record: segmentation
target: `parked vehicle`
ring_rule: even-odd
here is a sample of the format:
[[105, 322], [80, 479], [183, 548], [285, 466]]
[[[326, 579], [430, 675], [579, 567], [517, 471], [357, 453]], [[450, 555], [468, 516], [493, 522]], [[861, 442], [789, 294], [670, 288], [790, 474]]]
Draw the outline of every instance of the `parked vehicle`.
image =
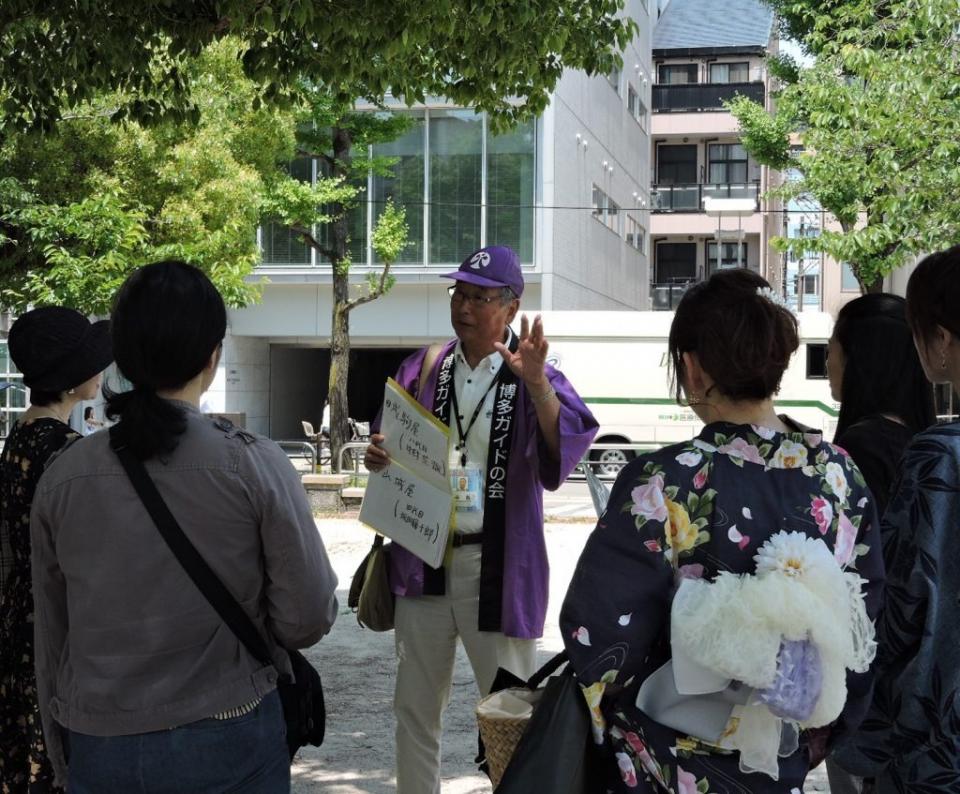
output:
[[[693, 437], [702, 425], [692, 411], [677, 405], [670, 387], [667, 363], [667, 339], [673, 314], [666, 312], [543, 312], [544, 329], [550, 342], [549, 361], [569, 378], [601, 424], [590, 458], [593, 470], [601, 477], [612, 477], [639, 451], [629, 445], [655, 448]], [[824, 431], [831, 439], [836, 426], [839, 406], [831, 399], [825, 364], [826, 346], [833, 325], [831, 316], [821, 312], [804, 312], [799, 315], [801, 344], [785, 374], [776, 407], [802, 424]]]

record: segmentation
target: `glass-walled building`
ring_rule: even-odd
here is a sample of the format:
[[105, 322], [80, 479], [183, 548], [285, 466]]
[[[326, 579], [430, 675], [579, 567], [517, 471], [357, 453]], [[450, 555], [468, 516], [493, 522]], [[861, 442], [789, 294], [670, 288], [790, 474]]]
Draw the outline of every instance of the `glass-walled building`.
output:
[[[414, 118], [411, 127], [397, 140], [369, 148], [371, 156], [396, 158], [391, 177], [370, 174], [362, 185], [362, 202], [350, 215], [352, 263], [362, 265], [378, 264], [370, 240], [373, 227], [388, 199], [405, 208], [410, 242], [394, 265], [422, 267], [458, 264], [465, 253], [488, 244], [509, 245], [518, 251], [525, 265], [534, 262], [537, 122], [530, 121], [498, 136], [490, 130], [487, 116], [467, 109], [425, 108], [405, 112]], [[264, 266], [321, 266], [327, 263], [292, 232], [276, 224], [265, 224], [259, 232]], [[301, 159], [290, 165], [292, 175], [306, 181], [321, 176], [311, 160]], [[327, 228], [314, 230], [322, 240]]]

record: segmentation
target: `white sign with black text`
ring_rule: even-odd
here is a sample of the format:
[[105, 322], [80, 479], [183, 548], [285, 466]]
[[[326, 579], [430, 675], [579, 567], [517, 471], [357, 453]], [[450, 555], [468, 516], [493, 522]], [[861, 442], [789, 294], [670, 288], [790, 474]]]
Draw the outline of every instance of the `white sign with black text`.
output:
[[441, 566], [445, 552], [453, 507], [453, 497], [448, 470], [449, 429], [422, 406], [392, 378], [386, 383], [380, 432], [384, 437], [382, 447], [390, 455], [391, 463], [381, 471], [370, 474], [359, 516], [359, 520], [399, 544], [434, 568]]

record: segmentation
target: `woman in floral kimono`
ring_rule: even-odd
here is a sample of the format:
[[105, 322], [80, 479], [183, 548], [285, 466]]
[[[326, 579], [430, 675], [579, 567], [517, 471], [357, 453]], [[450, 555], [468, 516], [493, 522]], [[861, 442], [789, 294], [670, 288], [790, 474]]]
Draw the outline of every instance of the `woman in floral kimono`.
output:
[[[877, 794], [960, 792], [960, 568], [957, 564], [957, 531], [960, 526], [960, 422], [935, 426], [915, 436], [901, 461], [901, 473], [882, 523], [883, 555], [888, 564], [888, 589], [877, 633], [879, 646], [875, 668], [876, 685], [870, 710], [859, 731], [836, 748], [833, 758], [852, 773], [874, 778]], [[907, 289], [907, 313], [927, 379], [960, 388], [960, 245], [924, 259], [912, 274]]]
[[[636, 704], [656, 700], [659, 693], [640, 686], [648, 679], [672, 688], [674, 680], [657, 678], [676, 659], [670, 636], [696, 625], [715, 647], [724, 644], [732, 657], [752, 662], [747, 628], [717, 634], [713, 629], [734, 613], [750, 616], [751, 608], [721, 610], [704, 621], [711, 603], [708, 597], [700, 614], [688, 610], [679, 624], [670, 607], [688, 579], [711, 587], [716, 581], [741, 586], [740, 574], [757, 574], [760, 563], [788, 574], [803, 573], [807, 548], [820, 550], [839, 577], [854, 571], [866, 581], [860, 598], [861, 629], [877, 612], [883, 573], [873, 501], [852, 459], [814, 433], [775, 413], [772, 398], [798, 342], [796, 318], [776, 300], [766, 281], [747, 270], [724, 271], [689, 289], [676, 310], [668, 344], [679, 402], [682, 395], [706, 425], [697, 438], [639, 457], [620, 473], [606, 510], [583, 551], [559, 618], [568, 652], [591, 708], [595, 739], [608, 759], [609, 780], [598, 781], [597, 791], [670, 792], [676, 794], [750, 792], [800, 793], [810, 763], [804, 736], [776, 744], [789, 733], [759, 736], [774, 743], [772, 767], [761, 773], [730, 745], [740, 729], [732, 708], [716, 743], [690, 737], [698, 719], [686, 731], [666, 725]], [[863, 713], [870, 688], [869, 673], [847, 675], [842, 665], [831, 697], [842, 711], [838, 732], [855, 725]], [[832, 630], [843, 608], [811, 616], [814, 628]], [[736, 692], [738, 678], [720, 695]], [[781, 606], [788, 612], [797, 606], [788, 599]], [[779, 676], [780, 654], [775, 653], [774, 665]]]

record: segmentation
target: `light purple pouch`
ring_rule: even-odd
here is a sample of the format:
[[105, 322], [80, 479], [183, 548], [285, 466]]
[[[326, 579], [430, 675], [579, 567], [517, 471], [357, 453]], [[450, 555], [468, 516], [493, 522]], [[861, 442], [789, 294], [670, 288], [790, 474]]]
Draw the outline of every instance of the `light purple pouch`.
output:
[[783, 719], [798, 722], [805, 722], [811, 716], [821, 693], [822, 685], [822, 667], [819, 653], [815, 645], [808, 640], [794, 641], [783, 640], [779, 652], [776, 678], [772, 686], [756, 693], [762, 703], [766, 705], [772, 714]]

